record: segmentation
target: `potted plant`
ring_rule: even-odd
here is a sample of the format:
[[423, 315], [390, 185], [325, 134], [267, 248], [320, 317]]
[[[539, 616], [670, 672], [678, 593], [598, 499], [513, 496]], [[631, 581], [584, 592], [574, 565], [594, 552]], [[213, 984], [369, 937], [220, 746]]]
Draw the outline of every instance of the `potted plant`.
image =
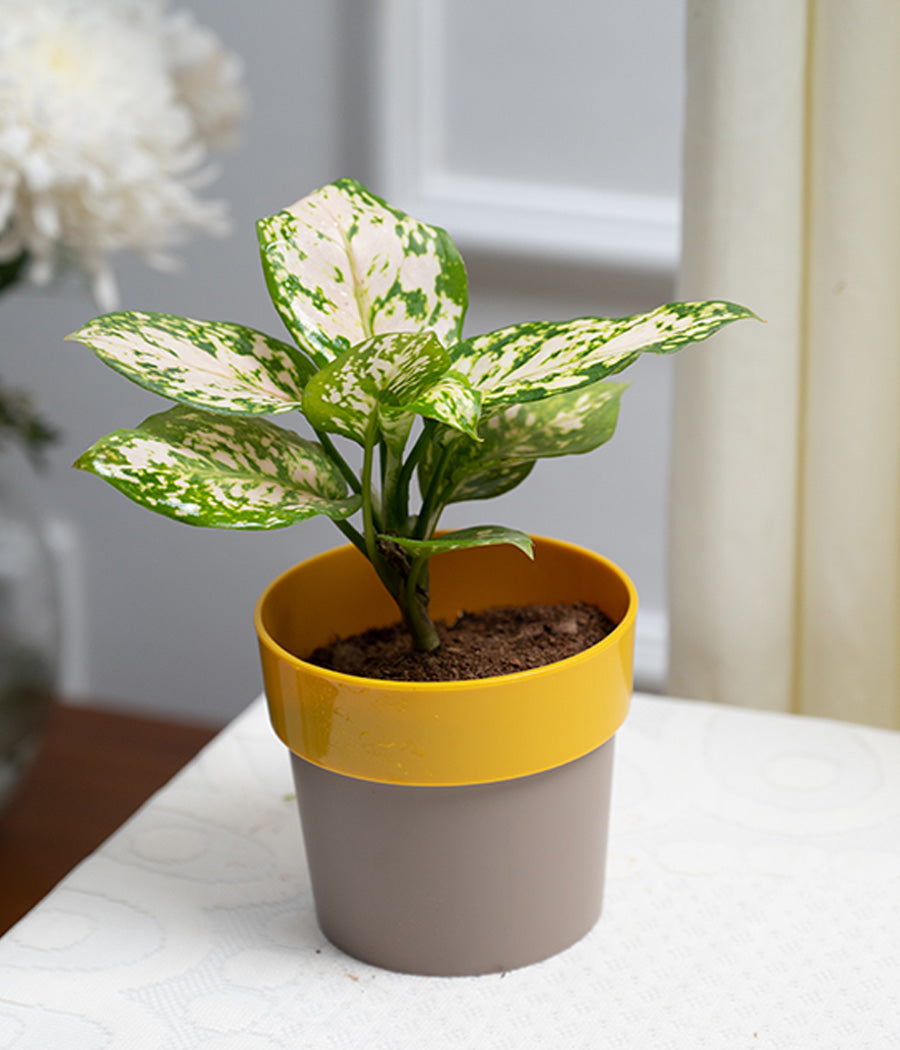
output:
[[[137, 312], [106, 314], [71, 335], [129, 378], [179, 404], [98, 442], [76, 462], [144, 506], [190, 524], [243, 529], [275, 529], [322, 513], [331, 518], [351, 543], [290, 569], [266, 589], [255, 610], [265, 685], [274, 728], [290, 749], [319, 921], [329, 939], [364, 960], [408, 972], [458, 974], [503, 970], [543, 958], [577, 941], [596, 922], [601, 904], [613, 738], [629, 707], [636, 594], [624, 572], [596, 554], [492, 524], [438, 533], [439, 516], [449, 503], [497, 496], [523, 481], [538, 458], [587, 452], [611, 438], [625, 384], [610, 380], [645, 352], [670, 353], [752, 313], [727, 302], [673, 303], [638, 317], [526, 323], [463, 339], [467, 294], [464, 264], [448, 235], [389, 206], [354, 180], [342, 178], [257, 224], [267, 286], [292, 342], [236, 324]], [[450, 621], [497, 607], [560, 606], [569, 619], [549, 629], [554, 654], [579, 631], [573, 608], [608, 618], [582, 651], [520, 671], [488, 669], [485, 677], [443, 681], [372, 677], [365, 644], [384, 641], [398, 619], [408, 632], [410, 678], [439, 677]], [[260, 417], [300, 411], [314, 434], [305, 438]], [[340, 639], [326, 658], [315, 651]]]

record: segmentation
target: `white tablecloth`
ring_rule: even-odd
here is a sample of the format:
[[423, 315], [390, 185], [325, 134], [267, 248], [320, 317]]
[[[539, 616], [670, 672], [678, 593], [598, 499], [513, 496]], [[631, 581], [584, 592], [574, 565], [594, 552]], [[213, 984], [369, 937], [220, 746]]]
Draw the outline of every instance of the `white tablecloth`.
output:
[[605, 912], [598, 925], [581, 943], [554, 959], [503, 975], [453, 979], [400, 976], [359, 963], [327, 944], [315, 924], [286, 753], [270, 731], [262, 702], [258, 701], [0, 942], [0, 1047], [21, 1050], [177, 1050], [271, 1050], [275, 1048], [405, 1050], [561, 1048], [863, 1050], [900, 1047], [900, 734], [804, 718], [728, 709], [697, 703], [638, 696], [618, 739]]

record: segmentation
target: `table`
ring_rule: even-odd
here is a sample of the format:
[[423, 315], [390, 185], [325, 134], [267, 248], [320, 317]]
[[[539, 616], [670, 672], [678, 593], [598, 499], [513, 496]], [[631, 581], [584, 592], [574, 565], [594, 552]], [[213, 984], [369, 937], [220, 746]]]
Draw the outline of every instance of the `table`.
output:
[[638, 696], [618, 738], [605, 910], [596, 929], [566, 953], [523, 970], [471, 979], [399, 976], [355, 961], [327, 944], [315, 925], [286, 754], [270, 732], [261, 698], [0, 941], [0, 1048], [30, 1049], [125, 1047], [131, 1050], [270, 1050], [284, 1047], [449, 1050], [453, 1048], [600, 1048], [714, 1050], [749, 1048], [884, 1048], [900, 1046], [900, 734], [815, 719], [723, 708], [702, 703]]
[[9, 805], [0, 814], [0, 935], [44, 897], [63, 876], [98, 846], [216, 735], [212, 728], [96, 707], [57, 703], [52, 707], [39, 755]]

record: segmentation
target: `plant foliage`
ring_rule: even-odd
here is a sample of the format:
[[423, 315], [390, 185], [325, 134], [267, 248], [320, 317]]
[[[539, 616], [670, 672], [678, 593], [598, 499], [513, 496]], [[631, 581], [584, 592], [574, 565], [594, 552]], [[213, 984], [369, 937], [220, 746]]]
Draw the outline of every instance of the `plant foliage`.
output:
[[[131, 380], [180, 404], [138, 426], [106, 436], [80, 457], [75, 466], [97, 474], [144, 507], [194, 525], [249, 529], [279, 528], [318, 514], [328, 515], [373, 564], [421, 649], [434, 649], [439, 642], [428, 612], [428, 561], [437, 552], [508, 542], [531, 554], [530, 538], [515, 530], [488, 524], [436, 535], [440, 515], [449, 503], [498, 496], [524, 481], [537, 459], [592, 451], [613, 437], [625, 383], [610, 380], [645, 353], [670, 354], [753, 312], [724, 301], [667, 304], [643, 315], [615, 319], [587, 317], [565, 322], [528, 322], [463, 340], [467, 293], [464, 263], [446, 232], [413, 219], [349, 179], [340, 179], [257, 224], [261, 258], [268, 289], [294, 344], [236, 324], [138, 312], [116, 312], [95, 318], [71, 336]], [[295, 410], [304, 415], [318, 440], [307, 440], [261, 417]], [[355, 471], [334, 443], [336, 437], [361, 446], [361, 467]]]

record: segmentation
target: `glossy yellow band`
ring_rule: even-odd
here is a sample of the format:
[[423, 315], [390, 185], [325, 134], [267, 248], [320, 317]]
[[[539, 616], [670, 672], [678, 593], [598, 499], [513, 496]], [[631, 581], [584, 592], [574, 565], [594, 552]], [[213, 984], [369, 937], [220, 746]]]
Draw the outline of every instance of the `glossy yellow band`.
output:
[[591, 552], [561, 542], [537, 538], [533, 563], [511, 547], [479, 548], [435, 557], [431, 564], [432, 613], [436, 620], [500, 605], [586, 601], [596, 605], [619, 625], [606, 639], [582, 653], [546, 667], [496, 678], [444, 683], [403, 683], [360, 678], [319, 668], [301, 659], [316, 647], [372, 627], [397, 622], [399, 613], [366, 560], [351, 546], [332, 551], [298, 565], [275, 580], [260, 597], [255, 616], [271, 720], [278, 735], [291, 750], [310, 761], [343, 774], [375, 781], [416, 785], [455, 785], [498, 781], [540, 772], [576, 759], [604, 743], [617, 731], [626, 716], [632, 691], [632, 659], [637, 598], [631, 581], [612, 563]]

